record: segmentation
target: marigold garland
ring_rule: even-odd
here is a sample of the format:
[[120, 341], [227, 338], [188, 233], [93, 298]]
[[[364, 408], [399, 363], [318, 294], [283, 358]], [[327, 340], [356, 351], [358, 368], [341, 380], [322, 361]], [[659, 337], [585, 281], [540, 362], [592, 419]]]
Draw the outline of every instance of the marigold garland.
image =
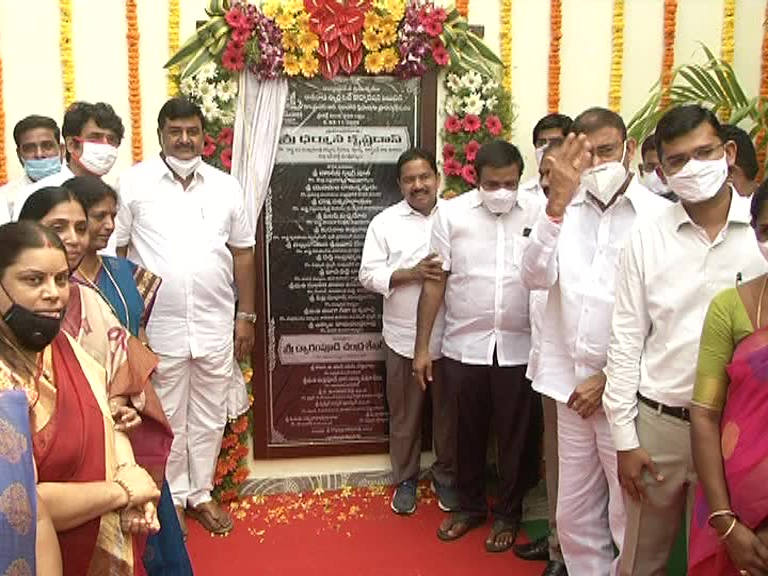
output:
[[625, 8], [625, 0], [614, 0], [612, 30], [612, 44], [611, 67], [609, 93], [609, 108], [615, 112], [620, 112], [622, 96], [623, 64], [624, 48]]
[[735, 36], [735, 0], [725, 0], [721, 41], [721, 59], [732, 65], [734, 58]]
[[141, 122], [142, 118], [140, 77], [139, 68], [139, 35], [136, 0], [126, 0], [126, 10], [128, 53], [129, 87], [129, 97], [131, 124], [131, 145], [132, 159], [134, 163], [140, 162], [143, 157], [142, 128]]
[[0, 185], [7, 183], [7, 159], [5, 151], [5, 116], [3, 94], [3, 70], [2, 57], [0, 57]]
[[62, 73], [64, 108], [67, 109], [71, 103], [75, 101], [75, 74], [72, 44], [72, 9], [71, 0], [59, 0], [60, 34], [60, 56]]
[[501, 29], [500, 33], [501, 53], [501, 58], [503, 63], [502, 78], [502, 87], [507, 91], [511, 93], [512, 87], [512, 0], [502, 0], [501, 7]]
[[464, 18], [468, 18], [469, 8], [469, 0], [456, 0], [456, 9]]
[[[179, 0], [169, 0], [168, 25], [168, 34], [169, 56], [171, 56], [177, 52], [179, 48], [180, 11]], [[179, 66], [174, 66], [169, 69], [167, 73], [167, 91], [170, 98], [178, 95], [178, 86], [177, 77], [179, 73]]]
[[[760, 97], [764, 102], [768, 97], [768, 28], [764, 27], [763, 39], [761, 53]], [[760, 169], [760, 177], [762, 180], [763, 174], [763, 168], [765, 165], [767, 149], [763, 144], [767, 135], [762, 131], [756, 136], [756, 145], [758, 153], [758, 158]], [[768, 5], [767, 3], [764, 21], [768, 18]]]
[[677, 0], [665, 0], [664, 5], [664, 41], [662, 67], [661, 82], [664, 93], [662, 99], [662, 106], [666, 106], [670, 97], [666, 92], [670, 85], [673, 74], [675, 51], [675, 44], [677, 13], [678, 4]]
[[562, 33], [562, 0], [551, 0], [550, 29], [550, 40], [548, 74], [548, 113], [554, 113], [559, 110], [560, 102], [560, 76], [561, 68], [560, 53]]

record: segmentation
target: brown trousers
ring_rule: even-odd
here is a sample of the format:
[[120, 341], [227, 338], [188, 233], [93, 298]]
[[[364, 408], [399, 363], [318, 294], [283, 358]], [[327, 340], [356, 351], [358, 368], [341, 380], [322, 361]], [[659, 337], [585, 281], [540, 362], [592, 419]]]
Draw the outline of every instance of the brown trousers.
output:
[[[412, 359], [401, 356], [387, 346], [386, 367], [386, 393], [389, 412], [389, 450], [395, 484], [417, 479], [420, 471], [420, 459], [422, 440], [422, 417], [426, 395], [412, 378]], [[434, 448], [436, 459], [431, 469], [432, 479], [441, 484], [451, 487], [454, 483], [455, 449], [456, 440], [454, 403], [445, 388], [445, 383], [442, 377], [443, 369], [442, 359], [433, 362], [433, 383], [427, 387], [432, 400], [432, 431]]]
[[461, 509], [472, 516], [487, 516], [486, 479], [486, 456], [491, 420], [497, 437], [497, 467], [499, 475], [498, 494], [492, 511], [496, 518], [513, 521], [521, 519], [523, 499], [526, 491], [526, 478], [521, 473], [521, 467], [529, 464], [522, 461], [534, 395], [529, 381], [525, 378], [526, 366], [499, 367], [494, 355], [494, 364], [490, 366], [466, 364], [444, 357], [444, 376], [450, 390], [456, 393], [458, 420], [457, 432], [458, 436], [456, 466]]

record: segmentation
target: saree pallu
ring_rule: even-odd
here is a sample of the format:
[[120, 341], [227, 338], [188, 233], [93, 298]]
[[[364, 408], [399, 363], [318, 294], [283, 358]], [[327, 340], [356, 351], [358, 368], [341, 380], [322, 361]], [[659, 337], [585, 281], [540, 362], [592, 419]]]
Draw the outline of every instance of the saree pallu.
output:
[[35, 574], [36, 514], [37, 497], [29, 422], [29, 407], [26, 394], [20, 390], [4, 390], [0, 388], [0, 574]]
[[[768, 436], [765, 432], [765, 424], [768, 420], [768, 330], [761, 329], [743, 340], [736, 349], [728, 369], [730, 381], [726, 403], [721, 417], [721, 444], [725, 476], [732, 509], [744, 525], [755, 531], [768, 519]], [[720, 542], [716, 533], [707, 523], [710, 510], [701, 486], [698, 487], [690, 536], [689, 557], [689, 574], [693, 576], [738, 576], [739, 572], [731, 561], [724, 543]]]
[[143, 269], [127, 259], [103, 256], [102, 265], [96, 277], [96, 286], [115, 312], [118, 318], [131, 334], [138, 337], [140, 327], [146, 325], [161, 282], [159, 277]]

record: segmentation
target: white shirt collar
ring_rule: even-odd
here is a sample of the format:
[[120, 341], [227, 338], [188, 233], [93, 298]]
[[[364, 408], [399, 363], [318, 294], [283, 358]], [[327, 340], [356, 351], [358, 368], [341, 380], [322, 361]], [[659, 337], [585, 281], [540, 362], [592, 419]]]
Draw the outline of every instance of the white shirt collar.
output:
[[[731, 201], [727, 218], [727, 223], [750, 224], [751, 220], [750, 207], [751, 199], [742, 197], [736, 193], [731, 185]], [[675, 203], [674, 214], [674, 223], [677, 230], [684, 224], [695, 224], [692, 220], [681, 202]]]

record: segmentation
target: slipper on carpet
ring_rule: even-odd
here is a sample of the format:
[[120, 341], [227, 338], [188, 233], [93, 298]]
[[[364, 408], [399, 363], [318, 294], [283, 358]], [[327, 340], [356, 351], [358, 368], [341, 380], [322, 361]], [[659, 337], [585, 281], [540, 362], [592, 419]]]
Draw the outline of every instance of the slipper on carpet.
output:
[[485, 518], [481, 516], [475, 516], [462, 512], [458, 512], [452, 514], [449, 520], [451, 525], [445, 530], [442, 525], [438, 529], [437, 534], [438, 538], [443, 541], [452, 541], [462, 537], [469, 531], [481, 525], [485, 522]]
[[[488, 553], [500, 553], [508, 550], [514, 545], [520, 526], [519, 521], [512, 521], [500, 519], [496, 519], [493, 524], [488, 540], [485, 541], [485, 548]], [[512, 537], [507, 543], [503, 544], [497, 543], [497, 538], [503, 534], [511, 533]]]
[[204, 503], [194, 507], [187, 507], [187, 514], [203, 526], [206, 530], [215, 535], [222, 535], [226, 534], [232, 530], [234, 525], [232, 520], [229, 516], [223, 509], [219, 508], [220, 515], [214, 514], [213, 506], [208, 503]]

